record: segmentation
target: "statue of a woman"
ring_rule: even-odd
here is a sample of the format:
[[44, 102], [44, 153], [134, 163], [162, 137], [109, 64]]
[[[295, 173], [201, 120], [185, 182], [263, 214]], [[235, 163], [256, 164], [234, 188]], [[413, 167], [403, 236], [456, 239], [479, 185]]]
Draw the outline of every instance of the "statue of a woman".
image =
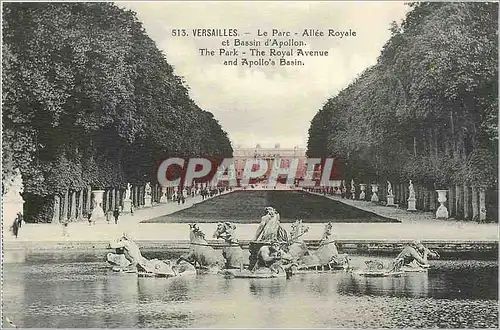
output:
[[150, 196], [151, 194], [151, 190], [150, 183], [148, 182], [146, 183], [145, 192], [147, 196]]
[[125, 193], [125, 198], [123, 198], [127, 200], [131, 199], [131, 187], [132, 187], [130, 183], [127, 183], [127, 189]]
[[415, 192], [414, 187], [412, 181], [413, 180], [410, 180], [409, 189], [409, 198], [415, 198]]
[[391, 181], [387, 181], [388, 187], [388, 194], [389, 196], [393, 196], [393, 193], [392, 186], [390, 182]]

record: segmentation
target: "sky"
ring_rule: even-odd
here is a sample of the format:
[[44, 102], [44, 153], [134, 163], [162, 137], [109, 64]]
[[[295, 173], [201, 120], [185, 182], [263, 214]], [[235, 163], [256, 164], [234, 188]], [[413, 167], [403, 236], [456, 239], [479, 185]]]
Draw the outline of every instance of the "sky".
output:
[[[217, 2], [188, 1], [184, 2], [116, 2], [119, 6], [132, 10], [143, 24], [147, 33], [164, 53], [168, 62], [174, 67], [175, 74], [184, 77], [192, 98], [200, 108], [213, 113], [235, 146], [252, 147], [259, 143], [262, 147], [273, 147], [277, 143], [286, 148], [295, 146], [306, 147], [311, 120], [328, 99], [334, 96], [367, 68], [375, 63], [383, 46], [390, 37], [389, 27], [392, 21], [401, 22], [409, 8], [402, 2], [317, 2], [309, 1], [297, 2], [225, 1]], [[280, 66], [276, 57], [276, 66], [254, 66], [242, 65], [241, 58], [257, 60], [258, 57], [249, 57], [249, 47], [234, 47], [234, 38], [230, 38], [231, 47], [222, 47], [222, 43], [227, 37], [194, 37], [192, 29], [238, 29], [240, 40], [259, 40], [263, 42], [271, 37], [257, 37], [258, 30], [271, 34], [273, 29], [292, 32], [290, 37], [272, 37], [280, 41], [292, 39], [305, 42], [306, 46], [292, 47], [295, 53], [290, 59], [296, 58], [297, 48], [308, 50], [328, 51], [328, 56], [316, 57], [301, 57], [304, 66]], [[327, 34], [329, 29], [336, 31], [355, 32], [357, 36], [342, 37], [305, 37], [301, 35], [304, 29], [319, 29]], [[219, 48], [236, 49], [240, 52], [236, 57], [219, 56]], [[216, 56], [201, 56], [199, 48], [206, 48], [216, 51]], [[173, 29], [185, 29], [189, 36], [181, 37], [172, 35]], [[236, 58], [240, 60], [236, 66], [224, 65], [224, 60]], [[271, 48], [261, 45], [260, 49], [269, 52]], [[241, 52], [248, 53], [245, 57]]]

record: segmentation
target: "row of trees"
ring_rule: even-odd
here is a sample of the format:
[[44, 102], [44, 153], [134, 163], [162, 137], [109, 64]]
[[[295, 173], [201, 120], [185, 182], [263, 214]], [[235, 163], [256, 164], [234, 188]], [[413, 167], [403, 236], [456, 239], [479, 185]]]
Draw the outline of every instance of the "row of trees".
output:
[[[201, 156], [232, 157], [232, 149], [229, 139], [211, 113], [201, 109], [193, 102], [181, 77], [175, 75], [172, 67], [149, 37], [133, 12], [124, 10], [110, 3], [11, 3], [3, 5], [3, 96], [3, 180], [9, 177], [16, 167], [20, 168], [24, 180], [26, 207], [43, 209], [41, 199], [48, 203], [53, 199], [47, 198], [70, 189], [77, 190], [90, 185], [94, 187], [124, 187], [127, 182], [137, 185], [156, 181], [156, 169], [160, 162], [169, 156], [188, 157]], [[43, 218], [49, 218], [39, 212], [27, 212]]]
[[405, 182], [409, 180], [432, 189], [446, 189], [451, 185], [461, 184], [480, 187], [497, 187], [498, 146], [498, 3], [410, 3], [411, 8], [402, 24], [393, 23], [391, 28], [392, 36], [383, 48], [376, 64], [365, 71], [337, 95], [329, 99], [313, 119], [309, 130], [308, 157], [336, 156], [339, 160], [342, 176], [368, 182], [383, 182], [387, 179], [394, 181]]
[[494, 186], [497, 178], [498, 64], [497, 3], [411, 3], [412, 9], [401, 25], [392, 24], [392, 36], [383, 49], [376, 65], [369, 68], [337, 95], [328, 100], [312, 121], [309, 131], [308, 157], [336, 156], [341, 160], [343, 176], [375, 180], [383, 178], [396, 179], [412, 179], [417, 182], [442, 186], [460, 182], [477, 185]]

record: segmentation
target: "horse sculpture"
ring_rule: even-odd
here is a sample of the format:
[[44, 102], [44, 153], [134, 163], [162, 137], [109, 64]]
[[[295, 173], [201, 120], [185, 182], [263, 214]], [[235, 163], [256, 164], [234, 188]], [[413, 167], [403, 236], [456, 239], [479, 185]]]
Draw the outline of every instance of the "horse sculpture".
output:
[[[117, 269], [126, 270], [131, 264], [131, 263], [125, 256], [123, 252], [123, 249], [117, 248], [115, 253], [108, 253], [107, 256], [107, 261], [116, 268], [117, 272], [119, 270]], [[112, 244], [109, 245], [110, 249]]]
[[190, 224], [190, 252], [186, 255], [181, 257], [179, 260], [184, 260], [191, 263], [196, 266], [197, 264], [202, 270], [207, 270], [211, 273], [217, 273], [224, 268], [226, 261], [221, 252], [216, 250], [206, 241], [204, 233], [199, 228], [197, 224]]
[[339, 254], [335, 242], [331, 237], [332, 223], [326, 224], [324, 233], [317, 250], [312, 253], [308, 253], [298, 260], [298, 270], [313, 269], [325, 269], [329, 270], [336, 269], [347, 269], [349, 264], [348, 259], [346, 254]]
[[241, 269], [245, 266], [249, 266], [249, 253], [247, 250], [243, 250], [234, 236], [234, 232], [236, 227], [233, 223], [229, 222], [225, 222], [223, 223], [218, 223], [215, 231], [213, 235], [214, 238], [219, 239], [219, 238], [224, 239], [225, 245], [222, 250], [222, 254], [226, 261], [225, 266], [226, 269]]
[[304, 257], [304, 256], [309, 254], [308, 248], [306, 244], [302, 238], [308, 231], [309, 227], [304, 225], [301, 220], [296, 220], [292, 225], [292, 230], [290, 234], [290, 238], [287, 244], [286, 250], [293, 260], [297, 261]]
[[123, 254], [108, 254], [107, 258], [109, 263], [114, 264], [113, 271], [122, 272], [137, 272], [139, 276], [162, 277], [174, 277], [184, 275], [193, 275], [197, 273], [193, 266], [186, 262], [179, 263], [177, 266], [168, 261], [163, 261], [156, 259], [149, 260], [143, 257], [137, 244], [124, 233], [123, 236], [109, 243], [109, 248], [123, 250]]

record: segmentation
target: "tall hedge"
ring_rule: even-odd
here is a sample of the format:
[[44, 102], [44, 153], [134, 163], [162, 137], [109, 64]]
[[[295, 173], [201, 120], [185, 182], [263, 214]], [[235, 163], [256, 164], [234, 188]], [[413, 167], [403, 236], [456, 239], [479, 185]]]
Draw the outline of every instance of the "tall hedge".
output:
[[232, 149], [228, 137], [212, 114], [199, 108], [190, 97], [187, 88], [152, 40], [147, 36], [143, 27], [133, 12], [121, 9], [111, 3], [8, 3], [3, 5], [3, 59], [2, 63], [3, 103], [3, 180], [10, 176], [14, 168], [19, 167], [24, 179], [25, 193], [42, 198], [68, 189], [79, 189], [90, 185], [94, 187], [124, 187], [126, 183], [143, 184], [147, 181], [155, 182], [156, 166], [165, 158], [171, 156], [211, 156], [232, 157]]
[[411, 9], [401, 25], [394, 22], [391, 27], [392, 35], [381, 51], [377, 64], [367, 69], [346, 88], [329, 99], [313, 119], [309, 131], [308, 156], [334, 156], [339, 159], [343, 176], [364, 181], [383, 182], [387, 179], [405, 181], [411, 179], [415, 182], [437, 188], [446, 187], [451, 184], [462, 184], [490, 187], [497, 185], [498, 146], [498, 3], [410, 3]]

